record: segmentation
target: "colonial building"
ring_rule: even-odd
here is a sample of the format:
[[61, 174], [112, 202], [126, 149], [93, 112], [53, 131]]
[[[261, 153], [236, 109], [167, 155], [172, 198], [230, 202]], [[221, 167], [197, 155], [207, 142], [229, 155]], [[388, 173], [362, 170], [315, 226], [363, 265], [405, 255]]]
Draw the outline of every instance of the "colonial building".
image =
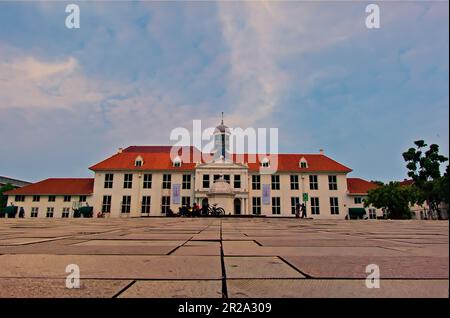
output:
[[9, 184], [16, 188], [22, 187], [30, 184], [31, 183], [26, 181], [10, 178], [11, 177], [0, 176], [0, 187], [4, 186], [7, 184]]
[[[26, 217], [72, 217], [72, 211], [81, 205], [93, 206], [94, 215], [101, 212], [108, 217], [126, 217], [163, 216], [170, 210], [177, 212], [180, 206], [190, 206], [195, 202], [200, 205], [209, 204], [216, 204], [232, 215], [259, 215], [279, 217], [295, 216], [295, 206], [299, 203], [306, 203], [308, 217], [316, 219], [342, 219], [347, 218], [352, 209], [363, 209], [363, 200], [368, 190], [377, 186], [365, 180], [346, 177], [352, 170], [328, 157], [322, 152], [315, 154], [279, 154], [275, 155], [233, 154], [229, 148], [229, 130], [222, 122], [214, 132], [215, 147], [211, 153], [204, 154], [194, 147], [181, 147], [177, 149], [171, 146], [131, 146], [90, 167], [94, 175], [92, 179], [48, 179], [8, 192], [8, 204], [24, 208]], [[368, 218], [382, 217], [382, 211], [366, 208]]]

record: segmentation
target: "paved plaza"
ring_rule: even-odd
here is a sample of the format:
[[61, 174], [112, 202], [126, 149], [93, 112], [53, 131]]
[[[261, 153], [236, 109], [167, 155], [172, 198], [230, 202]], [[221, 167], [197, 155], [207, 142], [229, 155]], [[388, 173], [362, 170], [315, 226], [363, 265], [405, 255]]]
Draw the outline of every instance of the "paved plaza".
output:
[[[286, 297], [295, 298], [318, 297], [449, 297], [449, 221], [345, 221], [262, 218], [154, 218], [135, 219], [0, 219], [0, 297], [160, 297], [243, 298]], [[78, 265], [81, 277], [79, 289], [66, 289], [66, 267], [69, 263]], [[369, 263], [378, 265], [380, 272], [380, 288], [366, 288], [366, 267]]]

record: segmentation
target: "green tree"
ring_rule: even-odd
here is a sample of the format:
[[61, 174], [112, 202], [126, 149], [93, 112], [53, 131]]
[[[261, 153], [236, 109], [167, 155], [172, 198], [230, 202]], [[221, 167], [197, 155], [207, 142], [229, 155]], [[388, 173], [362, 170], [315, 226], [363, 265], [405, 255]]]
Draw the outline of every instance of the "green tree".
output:
[[8, 183], [1, 187], [0, 188], [0, 213], [7, 205], [7, 196], [5, 195], [3, 195], [3, 193], [14, 189], [14, 187], [10, 184]]
[[383, 186], [384, 184], [384, 182], [376, 180], [372, 180], [369, 182], [371, 182], [378, 185], [379, 186]]
[[365, 207], [371, 205], [377, 208], [386, 210], [388, 219], [411, 219], [410, 203], [416, 200], [417, 192], [410, 186], [401, 186], [399, 182], [389, 182], [389, 183], [368, 191], [368, 195], [364, 202]]
[[439, 154], [439, 146], [436, 144], [431, 144], [426, 152], [425, 149], [428, 145], [422, 140], [414, 141], [416, 148], [410, 148], [402, 154], [404, 159], [407, 163], [408, 175], [414, 182], [413, 186], [417, 188], [422, 194], [418, 195], [415, 203], [420, 204], [427, 203], [432, 214], [437, 213], [438, 217], [442, 219], [439, 209], [439, 204], [448, 200], [448, 173], [441, 177], [441, 164], [449, 160], [444, 156]]

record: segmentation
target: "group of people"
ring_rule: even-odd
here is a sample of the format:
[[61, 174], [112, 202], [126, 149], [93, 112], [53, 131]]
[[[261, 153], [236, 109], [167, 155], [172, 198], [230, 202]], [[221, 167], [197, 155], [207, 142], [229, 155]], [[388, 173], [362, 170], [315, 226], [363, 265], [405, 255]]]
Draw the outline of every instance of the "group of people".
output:
[[200, 207], [197, 203], [193, 203], [195, 204], [191, 207], [190, 205], [184, 206], [179, 208], [179, 214], [180, 216], [184, 216], [193, 217], [200, 216], [202, 211]]
[[[196, 217], [202, 215], [207, 215], [208, 213], [208, 206], [205, 206], [201, 207], [196, 203], [195, 202], [193, 206], [187, 205], [188, 206], [179, 207], [178, 215], [181, 216], [192, 217]], [[175, 216], [175, 214], [170, 208], [166, 215], [169, 216]]]
[[307, 218], [306, 210], [306, 206], [303, 202], [302, 204], [298, 203], [297, 204], [295, 210], [296, 217], [299, 218], [300, 216], [300, 211], [301, 213], [301, 218]]

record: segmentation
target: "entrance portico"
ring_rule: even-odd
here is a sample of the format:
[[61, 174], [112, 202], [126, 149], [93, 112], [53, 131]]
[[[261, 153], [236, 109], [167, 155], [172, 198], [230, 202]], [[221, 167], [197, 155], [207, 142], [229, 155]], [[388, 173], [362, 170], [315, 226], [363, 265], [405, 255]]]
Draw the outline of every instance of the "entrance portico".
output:
[[[226, 214], [246, 214], [248, 210], [246, 206], [248, 197], [248, 168], [246, 165], [229, 162], [226, 162], [223, 158], [210, 163], [200, 164], [196, 165], [195, 192], [195, 200], [200, 206], [206, 199], [209, 205], [216, 204], [224, 209]], [[238, 204], [239, 209], [236, 209]]]

